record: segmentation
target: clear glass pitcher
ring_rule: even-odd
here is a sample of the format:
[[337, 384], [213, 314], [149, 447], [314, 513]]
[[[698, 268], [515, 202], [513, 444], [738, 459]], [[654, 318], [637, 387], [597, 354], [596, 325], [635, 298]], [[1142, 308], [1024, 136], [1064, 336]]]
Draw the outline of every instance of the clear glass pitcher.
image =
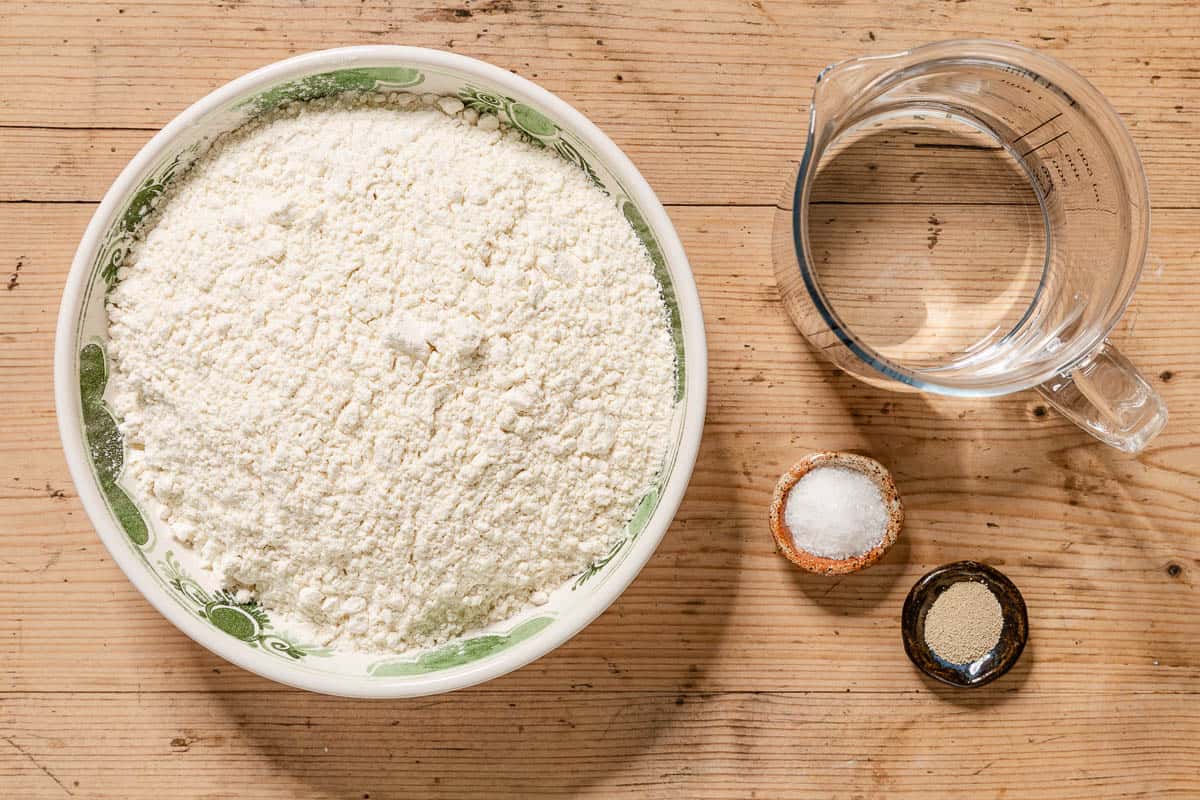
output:
[[[1166, 406], [1148, 382], [1106, 339], [1131, 300], [1146, 255], [1149, 226], [1148, 188], [1139, 156], [1122, 122], [1103, 96], [1080, 75], [1054, 59], [1009, 43], [965, 39], [932, 44], [893, 55], [854, 59], [827, 67], [816, 80], [806, 152], [775, 221], [774, 260], [778, 285], [788, 312], [807, 340], [842, 369], [875, 386], [961, 396], [994, 396], [1036, 387], [1053, 407], [1100, 440], [1130, 453], [1138, 451], [1166, 424]], [[938, 133], [939, 125], [973, 131], [986, 140], [985, 155], [1007, 159], [1031, 196], [1029, 215], [1037, 220], [1037, 240], [1021, 246], [1031, 255], [1027, 290], [1009, 290], [1014, 278], [995, 268], [976, 277], [965, 262], [962, 274], [935, 282], [920, 254], [908, 256], [897, 242], [896, 258], [860, 263], [847, 273], [831, 273], [829, 252], [814, 253], [814, 215], [809, 207], [815, 182], [846, 140], [865, 134], [890, 137], [899, 123], [909, 126], [888, 141], [913, 133], [915, 124]], [[939, 161], [943, 191], [969, 193], [973, 190], [971, 170], [946, 160], [971, 148], [936, 142], [912, 153]], [[937, 240], [936, 215], [930, 215], [930, 251]], [[980, 287], [997, 287], [981, 299]], [[912, 181], [927, 173], [913, 169]]]

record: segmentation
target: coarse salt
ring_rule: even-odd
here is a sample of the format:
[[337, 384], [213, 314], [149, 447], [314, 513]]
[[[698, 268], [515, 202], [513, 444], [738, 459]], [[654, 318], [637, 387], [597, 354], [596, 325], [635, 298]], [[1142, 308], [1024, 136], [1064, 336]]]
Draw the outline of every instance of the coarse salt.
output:
[[817, 467], [804, 475], [789, 491], [784, 512], [784, 521], [796, 547], [816, 556], [833, 559], [842, 559], [865, 554], [881, 542], [887, 529], [889, 516], [881, 491], [870, 477], [856, 470], [834, 466]]

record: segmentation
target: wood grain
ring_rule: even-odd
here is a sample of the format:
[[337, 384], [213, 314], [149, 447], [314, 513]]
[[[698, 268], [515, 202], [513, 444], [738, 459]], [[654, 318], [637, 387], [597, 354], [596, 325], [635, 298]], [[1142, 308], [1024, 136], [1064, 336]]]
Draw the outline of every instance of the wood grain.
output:
[[[197, 98], [248, 70], [302, 51], [351, 44], [419, 44], [484, 58], [537, 81], [587, 113], [632, 156], [664, 201], [676, 203], [772, 203], [782, 188], [782, 170], [802, 155], [812, 83], [822, 66], [854, 55], [888, 53], [938, 38], [997, 35], [1062, 56], [1106, 93], [1130, 127], [1147, 165], [1156, 206], [1195, 206], [1200, 174], [1177, 168], [1200, 154], [1194, 133], [1200, 109], [1194, 101], [1198, 72], [1192, 55], [1200, 45], [1200, 7], [1189, 1], [1073, 5], [1056, 10], [1043, 4], [920, 2], [763, 2], [761, 8], [743, 0], [696, 3], [643, 4], [511, 0], [459, 3], [326, 2], [297, 10], [287, 2], [171, 3], [113, 0], [106, 3], [0, 4], [0, 126], [17, 126], [0, 136], [28, 155], [6, 166], [25, 178], [5, 190], [29, 199], [56, 199], [73, 194], [95, 200], [144, 139]], [[78, 182], [71, 177], [80, 161], [94, 162], [98, 179]]]
[[[1032, 796], [1089, 800], [1101, 796], [1189, 797], [1195, 784], [1188, 760], [1200, 726], [1177, 696], [1098, 693], [1065, 697], [1053, 705], [1021, 692], [989, 698], [925, 691], [899, 695], [864, 693], [520, 693], [480, 690], [408, 703], [363, 703], [323, 697], [224, 691], [215, 676], [204, 693], [157, 697], [151, 714], [136, 695], [105, 692], [73, 695], [11, 694], [3, 697], [4, 713], [22, 733], [0, 741], [0, 778], [19, 797], [72, 795], [119, 800], [129, 797], [130, 773], [111, 753], [137, 754], [137, 783], [186, 789], [190, 798], [298, 796], [323, 798], [620, 796], [709, 798], [870, 797], [996, 797], [996, 787], [1021, 786]], [[102, 738], [83, 734], [99, 718], [112, 733]], [[942, 713], [924, 716], [915, 710], [934, 702]], [[962, 726], [962, 738], [944, 735], [946, 725]], [[855, 786], [872, 787], [868, 793], [853, 794]], [[483, 756], [476, 769], [467, 759]]]
[[[632, 4], [610, 2], [233, 2], [0, 3], [0, 797], [11, 797], [506, 797], [1197, 797], [1200, 789], [1200, 366], [1198, 178], [1200, 8], [1191, 2], [1022, 4], [911, 2]], [[412, 702], [354, 702], [299, 693], [241, 671], [198, 647], [153, 611], [114, 566], [79, 506], [58, 446], [51, 382], [53, 332], [61, 288], [77, 241], [107, 184], [160, 124], [230, 77], [289, 53], [344, 43], [414, 43], [473, 54], [519, 71], [578, 105], [627, 150], [668, 205], [696, 272], [709, 328], [710, 402], [701, 459], [677, 520], [648, 567], [611, 609], [568, 644], [529, 667], [473, 691]], [[1146, 160], [1156, 210], [1145, 280], [1113, 339], [1153, 380], [1171, 408], [1170, 425], [1146, 453], [1131, 459], [1091, 441], [1029, 394], [975, 402], [882, 393], [842, 375], [808, 350], [779, 305], [769, 257], [776, 198], [802, 149], [812, 77], [827, 62], [951, 35], [1007, 36], [1063, 57], [1106, 91], [1129, 125]], [[774, 481], [792, 460], [817, 448], [862, 450], [892, 467], [909, 514], [901, 540], [878, 567], [838, 581], [800, 575], [773, 551], [764, 515]], [[999, 565], [1022, 588], [1030, 609], [1031, 646], [1013, 674], [984, 690], [955, 694], [920, 678], [904, 658], [897, 626], [904, 593], [927, 568], [964, 557]], [[988, 226], [1003, 215], [953, 176], [971, 168], [961, 159], [915, 180], [912, 214], [879, 212], [870, 186], [829, 206], [850, 254], [870, 235], [894, 241], [897, 253], [928, 253], [920, 214], [946, 217], [938, 247], [986, 262], [1006, 245]], [[921, 168], [903, 156], [883, 163], [883, 173], [906, 176]]]

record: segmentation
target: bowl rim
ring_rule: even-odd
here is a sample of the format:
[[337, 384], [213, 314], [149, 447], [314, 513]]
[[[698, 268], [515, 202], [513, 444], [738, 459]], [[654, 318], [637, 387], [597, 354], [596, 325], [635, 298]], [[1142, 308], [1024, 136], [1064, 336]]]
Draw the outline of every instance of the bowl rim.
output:
[[[246, 670], [285, 685], [330, 695], [369, 698], [417, 697], [460, 689], [504, 675], [558, 648], [605, 611], [630, 584], [656, 550], [677, 511], [691, 478], [699, 448], [706, 409], [707, 351], [702, 309], [693, 273], [674, 226], [658, 198], [627, 155], [589, 119], [550, 91], [505, 69], [471, 57], [434, 49], [395, 45], [365, 45], [315, 51], [274, 62], [233, 79], [193, 103], [155, 134], [117, 176], [95, 211], [76, 250], [64, 288], [56, 327], [53, 370], [56, 414], [64, 455], [84, 510], [111, 557], [146, 600], [183, 633], [218, 656]], [[657, 238], [674, 285], [687, 357], [685, 408], [674, 468], [662, 488], [658, 508], [621, 563], [595, 593], [576, 606], [563, 610], [548, 630], [486, 659], [444, 672], [398, 678], [361, 678], [293, 669], [289, 663], [246, 647], [244, 643], [204, 623], [170, 600], [128, 546], [125, 535], [116, 525], [94, 480], [84, 452], [79, 383], [76, 377], [78, 314], [89, 275], [107, 228], [122, 202], [136, 189], [139, 176], [161, 158], [180, 135], [212, 112], [249, 93], [283, 81], [330, 70], [395, 65], [458, 71], [495, 85], [542, 108], [591, 148], [620, 182]]]

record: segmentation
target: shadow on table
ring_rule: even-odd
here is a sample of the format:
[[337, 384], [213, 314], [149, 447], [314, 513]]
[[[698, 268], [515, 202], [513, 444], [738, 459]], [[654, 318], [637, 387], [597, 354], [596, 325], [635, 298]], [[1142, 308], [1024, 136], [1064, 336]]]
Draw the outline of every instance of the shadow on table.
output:
[[796, 568], [791, 574], [792, 581], [808, 599], [827, 613], [840, 616], [856, 616], [868, 614], [890, 597], [897, 583], [905, 574], [911, 546], [903, 534], [881, 559], [869, 568], [847, 575], [827, 576], [808, 573]]
[[[893, 475], [909, 519], [896, 542], [878, 563], [859, 572], [838, 576], [813, 575], [797, 569], [792, 572], [792, 584], [811, 602], [827, 614], [837, 616], [865, 616], [895, 596], [897, 585], [910, 574], [909, 563], [912, 556], [912, 509], [907, 494], [916, 479], [931, 467], [955, 475], [961, 470], [957, 450], [914, 440], [906, 431], [913, 420], [937, 420], [924, 396], [889, 392], [863, 384], [830, 364], [822, 363], [825, 384], [834, 389], [827, 396], [831, 403], [840, 404], [845, 415], [853, 424], [861, 444], [854, 446], [835, 440], [812, 443], [819, 449], [838, 449], [862, 454], [880, 461]], [[815, 359], [820, 357], [810, 349], [805, 348]], [[802, 451], [797, 451], [796, 458], [806, 454]]]
[[966, 708], [981, 709], [1000, 705], [1016, 695], [1027, 682], [1032, 671], [1035, 659], [1032, 637], [1024, 649], [1017, 663], [1005, 674], [991, 683], [981, 687], [969, 689], [944, 684], [920, 672], [914, 667], [913, 672], [919, 676], [927, 689], [942, 701]]
[[639, 577], [607, 612], [567, 644], [523, 669], [479, 687], [439, 696], [406, 700], [350, 700], [294, 691], [263, 681], [262, 692], [221, 692], [221, 677], [211, 676], [212, 689], [247, 742], [273, 760], [277, 770], [312, 788], [305, 796], [352, 798], [462, 796], [521, 797], [564, 794], [607, 781], [629, 779], [631, 763], [653, 749], [660, 732], [681, 721], [690, 692], [699, 691], [710, 659], [717, 652], [736, 597], [741, 541], [736, 522], [713, 507], [723, 489], [704, 486], [717, 475], [710, 468], [720, 436], [707, 441], [692, 485], [673, 526]]
[[[1087, 524], [1087, 535], [1101, 542], [1111, 538], [1131, 541], [1140, 548], [1154, 526], [1130, 530], [1129, 514], [1148, 517], [1136, 486], [1149, 481], [1155, 445], [1138, 457], [1107, 447], [1057, 414], [1032, 390], [1003, 398], [954, 398], [888, 391], [864, 384], [828, 364], [830, 395], [841, 404], [864, 445], [853, 449], [878, 460], [891, 470], [906, 508], [906, 526], [897, 545], [906, 541], [926, 554], [935, 545], [939, 564], [969, 558], [1000, 566], [1020, 564], [1035, 568], [1058, 569], [1066, 567], [1073, 556], [1055, 549], [1044, 552], [1015, 552], [1000, 526], [1008, 517], [1038, 517], [1050, 531], [1063, 530], [1063, 548], [1073, 544], [1065, 528]], [[936, 563], [924, 564], [918, 555], [915, 565], [930, 568]], [[1032, 512], [1035, 501], [1044, 507]]]

